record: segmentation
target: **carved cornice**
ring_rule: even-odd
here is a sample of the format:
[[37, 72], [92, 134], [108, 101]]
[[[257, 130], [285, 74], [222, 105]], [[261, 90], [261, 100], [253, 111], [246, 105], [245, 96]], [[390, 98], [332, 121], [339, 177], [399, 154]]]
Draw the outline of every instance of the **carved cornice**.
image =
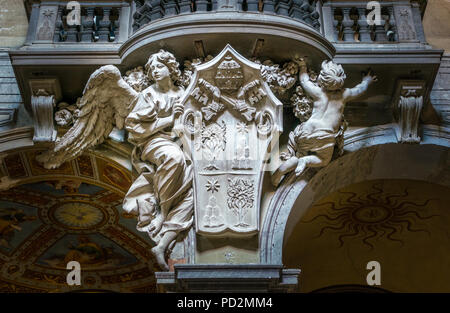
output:
[[184, 36], [205, 34], [210, 33], [212, 29], [217, 36], [234, 34], [273, 35], [296, 40], [307, 43], [329, 57], [334, 54], [334, 46], [317, 31], [308, 25], [287, 17], [254, 13], [232, 12], [219, 12], [212, 14], [208, 12], [206, 13], [200, 13], [168, 17], [149, 24], [138, 31], [129, 38], [120, 49], [120, 53], [124, 59], [136, 49], [151, 42], [158, 41], [182, 34]]
[[1, 152], [17, 148], [32, 146], [33, 144], [32, 139], [34, 131], [34, 127], [22, 127], [0, 132], [0, 152]]
[[7, 124], [15, 122], [17, 109], [13, 108], [10, 109], [0, 108], [0, 126], [3, 126]]
[[155, 273], [160, 292], [175, 291], [182, 292], [191, 291], [211, 292], [226, 291], [239, 292], [243, 291], [248, 292], [291, 292], [295, 291], [298, 281], [299, 269], [283, 269], [283, 265], [251, 264], [222, 265], [210, 264], [176, 264], [174, 272], [159, 272]]
[[[396, 123], [391, 123], [389, 124], [379, 125], [371, 127], [367, 127], [348, 130], [345, 132], [344, 147], [345, 152], [353, 152], [365, 148], [376, 145], [394, 143], [398, 143], [397, 132], [398, 131]], [[443, 146], [447, 146], [450, 139], [450, 128], [442, 126], [425, 124], [421, 125], [422, 137], [420, 144], [433, 144]]]

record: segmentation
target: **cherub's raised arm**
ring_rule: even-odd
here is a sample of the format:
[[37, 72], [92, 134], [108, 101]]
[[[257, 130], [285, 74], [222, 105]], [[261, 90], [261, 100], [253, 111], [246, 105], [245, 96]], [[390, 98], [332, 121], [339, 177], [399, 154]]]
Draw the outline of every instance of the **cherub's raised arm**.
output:
[[377, 77], [372, 75], [372, 71], [369, 70], [368, 74], [364, 76], [361, 83], [352, 88], [346, 88], [344, 91], [343, 95], [344, 101], [349, 101], [358, 97], [362, 95], [367, 91], [370, 84], [377, 81]]
[[322, 93], [322, 91], [320, 87], [319, 87], [311, 81], [308, 73], [307, 72], [307, 68], [305, 64], [301, 62], [300, 67], [300, 73], [299, 75], [300, 83], [303, 88], [308, 95], [309, 96], [315, 100], [319, 98]]

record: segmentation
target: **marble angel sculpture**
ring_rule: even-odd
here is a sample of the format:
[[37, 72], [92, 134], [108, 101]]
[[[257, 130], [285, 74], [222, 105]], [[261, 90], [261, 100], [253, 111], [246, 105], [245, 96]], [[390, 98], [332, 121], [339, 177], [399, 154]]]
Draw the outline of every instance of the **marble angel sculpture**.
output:
[[346, 77], [342, 66], [330, 61], [323, 61], [321, 71], [317, 79], [317, 84], [310, 79], [304, 59], [299, 59], [298, 62], [300, 69], [299, 77], [301, 85], [307, 96], [309, 96], [313, 102], [312, 113], [309, 119], [297, 126], [294, 131], [289, 133], [288, 151], [280, 155], [282, 162], [280, 166], [272, 173], [272, 183], [277, 187], [285, 175], [294, 171], [296, 176], [301, 175], [307, 167], [324, 167], [331, 161], [336, 143], [338, 137], [343, 135], [343, 131], [345, 130], [343, 116], [344, 107], [347, 102], [364, 94], [367, 90], [369, 85], [377, 80], [370, 70], [363, 78], [361, 83], [353, 88], [343, 88]]
[[127, 84], [116, 67], [111, 65], [101, 67], [92, 74], [78, 103], [77, 119], [72, 128], [62, 137], [57, 140], [53, 148], [37, 157], [38, 161], [48, 168], [54, 168], [76, 157], [89, 148], [102, 143], [114, 127], [128, 130], [128, 139], [134, 146], [132, 157], [133, 165], [141, 175], [134, 181], [124, 199], [123, 209], [138, 217], [137, 229], [148, 233], [156, 245], [151, 250], [161, 268], [167, 270], [166, 254], [176, 239], [179, 233], [190, 228], [193, 222], [193, 199], [191, 162], [177, 143], [172, 130], [175, 118], [183, 112], [183, 108], [177, 101], [182, 95], [185, 89], [177, 84], [181, 74], [178, 63], [172, 53], [161, 50], [149, 57], [145, 70], [152, 84], [144, 90], [138, 92]]

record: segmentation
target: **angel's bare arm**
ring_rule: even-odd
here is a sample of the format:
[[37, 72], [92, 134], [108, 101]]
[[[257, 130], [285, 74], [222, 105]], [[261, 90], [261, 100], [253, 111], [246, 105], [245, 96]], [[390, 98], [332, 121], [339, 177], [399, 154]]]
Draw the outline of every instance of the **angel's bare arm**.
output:
[[322, 92], [321, 88], [316, 85], [311, 81], [307, 72], [307, 68], [305, 64], [301, 64], [300, 69], [299, 80], [300, 78], [300, 83], [303, 88], [308, 95], [315, 100], [319, 99], [323, 92]]
[[344, 101], [346, 102], [351, 100], [357, 98], [362, 95], [367, 91], [369, 86], [372, 82], [376, 82], [377, 80], [376, 76], [373, 76], [371, 71], [369, 71], [369, 73], [363, 77], [362, 82], [354, 87], [352, 88], [346, 88], [343, 94]]

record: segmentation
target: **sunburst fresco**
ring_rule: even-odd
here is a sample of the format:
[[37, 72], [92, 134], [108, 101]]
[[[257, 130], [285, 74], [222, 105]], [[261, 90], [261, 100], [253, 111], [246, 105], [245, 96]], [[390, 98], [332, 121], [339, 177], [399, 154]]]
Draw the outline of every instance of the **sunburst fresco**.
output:
[[428, 220], [439, 215], [427, 215], [418, 212], [418, 209], [424, 209], [433, 199], [428, 199], [422, 203], [410, 201], [405, 201], [408, 199], [409, 193], [406, 188], [402, 194], [385, 193], [379, 183], [374, 183], [371, 187], [371, 191], [365, 194], [358, 194], [354, 192], [338, 191], [343, 196], [338, 203], [334, 202], [327, 202], [316, 204], [311, 210], [326, 206], [326, 213], [317, 215], [313, 218], [301, 223], [310, 223], [317, 220], [325, 225], [320, 231], [316, 238], [320, 237], [326, 232], [331, 232], [338, 235], [339, 246], [342, 247], [345, 240], [361, 239], [363, 243], [373, 249], [374, 247], [374, 241], [382, 238], [403, 244], [401, 237], [402, 232], [424, 232], [430, 234], [428, 230], [413, 226], [420, 220]]

